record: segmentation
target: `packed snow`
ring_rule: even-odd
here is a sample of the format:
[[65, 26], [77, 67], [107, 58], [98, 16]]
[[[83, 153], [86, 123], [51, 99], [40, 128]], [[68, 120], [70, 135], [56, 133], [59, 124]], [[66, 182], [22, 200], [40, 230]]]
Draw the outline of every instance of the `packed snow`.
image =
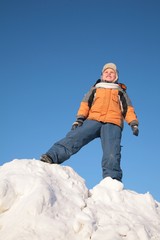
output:
[[14, 160], [0, 167], [0, 240], [91, 240], [160, 240], [160, 203], [153, 199], [152, 195], [148, 193], [144, 194], [139, 194], [133, 191], [125, 189], [122, 183], [110, 178], [105, 178], [91, 190], [87, 189], [84, 179], [79, 176], [73, 169], [67, 166], [56, 165], [52, 165], [33, 159], [23, 159], [19, 160]]

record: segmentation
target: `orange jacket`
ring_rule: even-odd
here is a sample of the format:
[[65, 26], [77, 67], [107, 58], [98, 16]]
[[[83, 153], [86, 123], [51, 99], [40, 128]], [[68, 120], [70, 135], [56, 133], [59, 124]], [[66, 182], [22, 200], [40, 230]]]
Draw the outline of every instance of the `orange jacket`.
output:
[[86, 94], [81, 103], [77, 114], [77, 118], [82, 118], [87, 119], [94, 120], [106, 123], [112, 123], [117, 125], [123, 128], [123, 119], [124, 121], [124, 118], [129, 125], [132, 121], [132, 124], [137, 124], [138, 126], [138, 120], [134, 111], [134, 109], [128, 96], [126, 92], [117, 84], [113, 83], [101, 82], [92, 87], [88, 93]]

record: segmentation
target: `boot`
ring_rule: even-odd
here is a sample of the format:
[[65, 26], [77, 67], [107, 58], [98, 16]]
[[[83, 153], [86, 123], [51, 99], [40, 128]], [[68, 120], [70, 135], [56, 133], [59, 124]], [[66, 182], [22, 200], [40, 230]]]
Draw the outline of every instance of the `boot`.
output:
[[48, 154], [44, 154], [40, 157], [40, 161], [41, 161], [51, 164], [53, 163], [53, 161], [50, 156], [46, 155]]

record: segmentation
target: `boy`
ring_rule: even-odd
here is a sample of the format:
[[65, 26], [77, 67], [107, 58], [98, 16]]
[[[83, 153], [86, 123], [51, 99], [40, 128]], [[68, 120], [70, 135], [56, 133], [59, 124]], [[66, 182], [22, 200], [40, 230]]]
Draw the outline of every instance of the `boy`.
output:
[[46, 153], [41, 156], [40, 160], [51, 164], [53, 163], [60, 164], [71, 157], [74, 154], [80, 150], [83, 146], [87, 144], [91, 141], [96, 138], [100, 138], [102, 146], [103, 152], [102, 164], [103, 178], [108, 177], [121, 181], [122, 177], [122, 170], [120, 166], [121, 154], [121, 138], [123, 127], [123, 123], [124, 119], [130, 125], [134, 135], [137, 136], [139, 132], [138, 127], [138, 120], [134, 111], [134, 109], [128, 96], [126, 92], [126, 85], [118, 83], [118, 73], [116, 65], [113, 63], [108, 63], [103, 66], [101, 77], [96, 83], [84, 97], [80, 105], [77, 115], [77, 120], [73, 123], [71, 131], [66, 135], [66, 137], [54, 144]]

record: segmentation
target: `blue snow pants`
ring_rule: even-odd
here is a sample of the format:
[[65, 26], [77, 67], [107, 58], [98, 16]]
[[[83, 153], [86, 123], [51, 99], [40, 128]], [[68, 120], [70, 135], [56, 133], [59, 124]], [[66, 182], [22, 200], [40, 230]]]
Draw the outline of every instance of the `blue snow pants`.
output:
[[119, 126], [109, 123], [104, 123], [92, 120], [85, 120], [82, 126], [78, 127], [74, 130], [69, 131], [65, 138], [55, 143], [46, 153], [48, 155], [52, 158], [54, 163], [60, 164], [71, 157], [71, 156], [79, 151], [83, 146], [87, 144], [91, 141], [96, 138], [100, 138], [103, 152], [102, 163], [103, 178], [108, 177], [121, 181], [122, 177], [122, 171], [120, 166], [121, 154], [121, 140], [122, 130]]

